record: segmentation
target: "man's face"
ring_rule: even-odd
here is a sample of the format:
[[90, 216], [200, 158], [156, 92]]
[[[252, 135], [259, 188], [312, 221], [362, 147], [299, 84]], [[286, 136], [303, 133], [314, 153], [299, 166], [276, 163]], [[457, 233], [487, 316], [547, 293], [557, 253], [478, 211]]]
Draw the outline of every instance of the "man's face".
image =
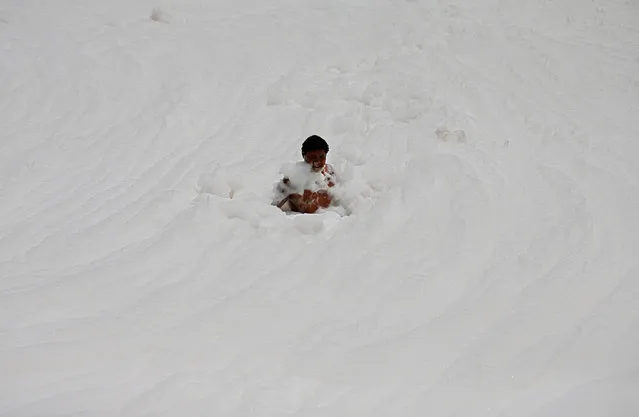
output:
[[303, 155], [305, 162], [309, 164], [314, 172], [320, 172], [324, 167], [326, 163], [326, 152], [323, 150], [316, 150], [307, 152]]

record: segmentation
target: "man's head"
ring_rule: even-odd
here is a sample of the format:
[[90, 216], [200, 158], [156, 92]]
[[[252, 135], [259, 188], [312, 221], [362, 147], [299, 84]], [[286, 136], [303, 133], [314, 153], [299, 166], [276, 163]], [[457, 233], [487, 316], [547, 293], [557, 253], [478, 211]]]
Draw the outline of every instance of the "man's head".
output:
[[313, 171], [318, 172], [322, 170], [326, 163], [326, 156], [329, 150], [329, 146], [325, 140], [319, 136], [315, 135], [312, 135], [305, 140], [301, 150], [304, 161], [310, 165]]

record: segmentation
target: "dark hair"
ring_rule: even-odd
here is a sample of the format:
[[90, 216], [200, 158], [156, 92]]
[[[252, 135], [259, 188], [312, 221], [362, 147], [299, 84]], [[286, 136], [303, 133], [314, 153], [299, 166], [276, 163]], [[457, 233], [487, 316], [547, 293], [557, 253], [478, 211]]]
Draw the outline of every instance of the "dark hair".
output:
[[329, 146], [324, 139], [317, 135], [312, 135], [305, 140], [302, 145], [301, 152], [302, 150], [302, 156], [308, 152], [319, 150], [324, 150], [327, 154], [329, 151]]

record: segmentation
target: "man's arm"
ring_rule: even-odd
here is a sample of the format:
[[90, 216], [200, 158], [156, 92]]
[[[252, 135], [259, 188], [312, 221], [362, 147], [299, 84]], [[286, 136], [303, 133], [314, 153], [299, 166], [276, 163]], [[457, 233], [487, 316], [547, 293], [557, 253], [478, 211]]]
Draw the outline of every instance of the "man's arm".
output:
[[294, 211], [297, 211], [303, 213], [315, 213], [320, 208], [327, 208], [330, 204], [330, 197], [326, 191], [313, 192], [309, 190], [305, 190], [303, 195], [297, 194], [293, 194], [288, 197], [288, 201]]
[[289, 201], [290, 197], [294, 192], [293, 188], [291, 186], [289, 178], [284, 177], [276, 186], [274, 190], [273, 202], [271, 203], [281, 209], [285, 204]]

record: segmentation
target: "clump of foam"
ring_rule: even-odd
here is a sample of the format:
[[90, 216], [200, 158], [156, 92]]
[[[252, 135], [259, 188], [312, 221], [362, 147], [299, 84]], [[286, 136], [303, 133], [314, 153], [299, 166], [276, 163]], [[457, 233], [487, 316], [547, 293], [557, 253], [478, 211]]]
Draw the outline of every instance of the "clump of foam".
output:
[[302, 161], [295, 163], [286, 163], [280, 168], [280, 172], [284, 178], [288, 178], [288, 187], [296, 193], [302, 193], [306, 186], [312, 173], [310, 166], [306, 163]]
[[315, 192], [326, 188], [324, 177], [320, 172], [315, 172], [312, 170], [310, 165], [303, 161], [295, 163], [289, 163], [282, 166], [280, 171], [283, 176], [289, 180], [289, 186], [296, 192], [300, 193], [305, 190], [309, 190]]
[[197, 185], [197, 191], [201, 194], [208, 194], [231, 199], [235, 197], [237, 192], [244, 188], [244, 181], [242, 177], [236, 174], [229, 172], [223, 168], [217, 166], [209, 172], [200, 175]]
[[295, 163], [288, 163], [281, 166], [280, 172], [287, 180], [285, 184], [279, 181], [274, 185], [273, 192], [273, 202], [276, 204], [287, 196], [294, 193], [301, 194], [306, 190], [315, 192], [327, 188], [324, 177], [321, 173], [312, 171], [311, 166], [303, 161]]
[[377, 194], [386, 192], [393, 186], [396, 175], [388, 169], [384, 169], [382, 165], [375, 165], [375, 169], [359, 169], [347, 164], [341, 167], [342, 169], [335, 173], [335, 186], [327, 189], [323, 175], [313, 171], [307, 163], [302, 161], [294, 163], [288, 163], [281, 166], [280, 172], [283, 177], [289, 180], [284, 188], [280, 180], [274, 185], [273, 196], [274, 205], [283, 200], [286, 196], [295, 193], [302, 194], [305, 190], [318, 191], [325, 188], [332, 197], [332, 205], [326, 209], [321, 209], [320, 212], [333, 212], [341, 216], [353, 214], [369, 209], [374, 202]]

